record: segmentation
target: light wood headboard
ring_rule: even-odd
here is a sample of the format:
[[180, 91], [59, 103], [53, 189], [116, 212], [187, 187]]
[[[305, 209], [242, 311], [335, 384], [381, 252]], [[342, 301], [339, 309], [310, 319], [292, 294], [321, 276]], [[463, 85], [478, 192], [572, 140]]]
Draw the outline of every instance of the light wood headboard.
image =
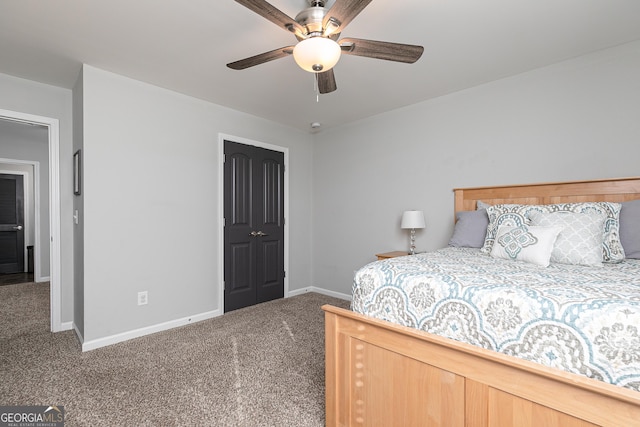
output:
[[640, 199], [640, 177], [631, 177], [599, 180], [533, 184], [487, 187], [464, 188], [454, 189], [455, 197], [454, 212], [475, 210], [478, 199], [491, 205], [508, 203], [523, 204], [544, 204], [567, 203], [594, 201], [622, 202], [631, 200]]

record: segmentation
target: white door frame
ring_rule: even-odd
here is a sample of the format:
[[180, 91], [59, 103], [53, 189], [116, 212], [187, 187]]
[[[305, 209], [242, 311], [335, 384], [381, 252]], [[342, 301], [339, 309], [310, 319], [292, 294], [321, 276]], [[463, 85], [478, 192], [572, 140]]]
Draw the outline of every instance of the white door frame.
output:
[[57, 332], [63, 330], [61, 315], [61, 235], [60, 192], [59, 185], [60, 181], [59, 146], [59, 119], [0, 109], [0, 118], [11, 121], [46, 126], [48, 130], [49, 162], [49, 210], [50, 232], [50, 296], [51, 332]]
[[218, 140], [219, 168], [219, 193], [218, 197], [219, 213], [219, 227], [218, 266], [220, 314], [224, 314], [224, 141], [227, 140], [237, 143], [254, 146], [280, 152], [284, 154], [284, 227], [284, 268], [285, 272], [284, 283], [284, 298], [288, 297], [289, 291], [289, 225], [289, 155], [288, 148], [284, 147], [252, 140], [245, 138], [220, 133]]

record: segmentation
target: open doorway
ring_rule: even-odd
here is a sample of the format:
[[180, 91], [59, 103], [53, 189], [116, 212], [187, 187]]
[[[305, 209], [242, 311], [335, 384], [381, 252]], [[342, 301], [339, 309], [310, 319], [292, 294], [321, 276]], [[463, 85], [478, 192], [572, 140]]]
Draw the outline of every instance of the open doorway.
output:
[[[6, 123], [30, 126], [44, 127], [46, 134], [48, 156], [46, 163], [48, 167], [48, 191], [41, 189], [45, 193], [49, 210], [49, 214], [47, 219], [48, 231], [42, 239], [36, 240], [36, 244], [42, 249], [46, 248], [49, 269], [48, 274], [48, 279], [50, 283], [50, 297], [51, 331], [55, 332], [63, 330], [61, 314], [60, 245], [60, 215], [59, 166], [59, 123], [58, 119], [5, 110], [0, 110], [0, 120]], [[40, 272], [41, 279], [46, 278], [46, 272], [38, 271], [38, 267], [42, 268], [43, 264], [36, 261], [34, 271], [36, 278]], [[39, 259], [36, 254], [35, 259]]]

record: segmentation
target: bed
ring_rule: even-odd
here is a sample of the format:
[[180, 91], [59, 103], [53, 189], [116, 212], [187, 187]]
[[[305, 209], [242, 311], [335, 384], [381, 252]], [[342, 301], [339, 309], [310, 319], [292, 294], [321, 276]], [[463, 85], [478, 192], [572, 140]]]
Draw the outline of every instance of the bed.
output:
[[[379, 261], [364, 267], [354, 288], [352, 311], [324, 305], [326, 336], [326, 422], [328, 426], [368, 425], [489, 426], [640, 426], [640, 376], [637, 344], [640, 312], [640, 297], [632, 286], [640, 286], [640, 260], [626, 260], [598, 265], [542, 265], [504, 260], [467, 248], [452, 248], [430, 254]], [[461, 189], [455, 189], [455, 217], [477, 210], [479, 200], [490, 205], [554, 205], [568, 203], [601, 202], [620, 203], [640, 199], [640, 177], [605, 180]], [[596, 357], [592, 341], [599, 339], [602, 348], [602, 324], [595, 320], [585, 330], [595, 331], [592, 337], [583, 331], [568, 334], [567, 345], [561, 350], [518, 342], [515, 331], [545, 331], [550, 337], [564, 333], [566, 324], [581, 323], [575, 319], [593, 319], [602, 300], [612, 302], [609, 308], [623, 320], [606, 330], [611, 334], [624, 334], [633, 347], [626, 352], [612, 348], [607, 357]], [[488, 304], [481, 310], [490, 316], [481, 320], [486, 328], [477, 328], [478, 319], [464, 310], [499, 288], [496, 283], [519, 276], [540, 284], [539, 288], [510, 290], [518, 298], [493, 298], [494, 317]], [[427, 311], [437, 305], [438, 294], [447, 292], [456, 296], [459, 304], [451, 304], [454, 321], [438, 323]], [[525, 298], [529, 295], [539, 302], [538, 310], [519, 311], [517, 316], [523, 325], [504, 328], [504, 313], [514, 309], [510, 302]], [[366, 289], [376, 281], [394, 282], [402, 275], [414, 277], [413, 285], [404, 300], [392, 291]], [[437, 263], [440, 274], [456, 280], [440, 279], [440, 287], [427, 292], [418, 284], [436, 282], [433, 278], [414, 279], [424, 264]], [[575, 298], [568, 283], [583, 291], [587, 289], [602, 293], [597, 297], [591, 296], [591, 306], [584, 304], [570, 308], [567, 299]], [[491, 265], [500, 263], [500, 277], [491, 276], [485, 288], [473, 279], [479, 271], [490, 271]], [[448, 260], [459, 257], [467, 260], [464, 268], [447, 265]], [[372, 296], [386, 293], [387, 303], [372, 304]], [[475, 342], [463, 342], [465, 329], [474, 331]], [[461, 276], [469, 278], [461, 290], [453, 285]], [[618, 256], [615, 249], [601, 251], [602, 258]], [[412, 298], [413, 310], [405, 311], [398, 308]], [[573, 367], [563, 359], [577, 359], [583, 362]], [[548, 321], [545, 328], [535, 326], [542, 317]], [[630, 284], [632, 289], [618, 289], [620, 284]], [[455, 331], [445, 329], [444, 324], [457, 326]], [[494, 228], [494, 244], [501, 237]], [[540, 227], [546, 233], [553, 227]], [[612, 306], [618, 304], [629, 302], [629, 306]], [[540, 355], [547, 360], [535, 360]]]

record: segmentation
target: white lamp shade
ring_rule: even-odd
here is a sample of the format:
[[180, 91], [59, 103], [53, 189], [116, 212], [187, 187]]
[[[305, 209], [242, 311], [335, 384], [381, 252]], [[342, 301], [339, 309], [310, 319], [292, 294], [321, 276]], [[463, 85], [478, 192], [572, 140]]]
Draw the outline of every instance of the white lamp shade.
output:
[[423, 211], [412, 210], [410, 211], [405, 211], [403, 214], [401, 224], [401, 228], [406, 229], [420, 229], [426, 227]]
[[337, 42], [328, 38], [318, 36], [309, 38], [301, 41], [294, 47], [293, 54], [294, 59], [299, 66], [306, 71], [311, 72], [322, 72], [327, 71], [334, 67], [340, 58], [341, 53], [341, 49]]

